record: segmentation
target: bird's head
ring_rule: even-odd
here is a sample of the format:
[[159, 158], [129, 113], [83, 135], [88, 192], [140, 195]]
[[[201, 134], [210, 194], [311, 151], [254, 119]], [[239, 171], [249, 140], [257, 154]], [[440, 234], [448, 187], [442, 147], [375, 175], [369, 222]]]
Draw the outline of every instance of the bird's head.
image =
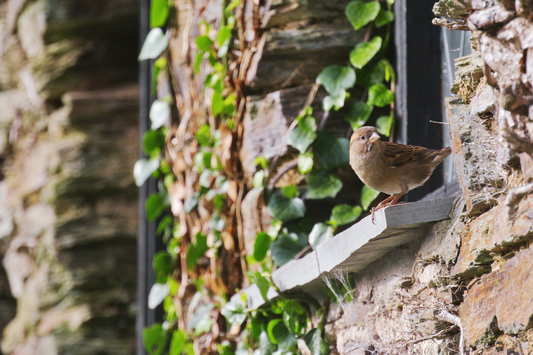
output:
[[354, 131], [351, 137], [350, 144], [350, 150], [357, 154], [361, 154], [366, 153], [371, 151], [381, 142], [380, 137], [375, 127], [368, 126], [364, 126]]

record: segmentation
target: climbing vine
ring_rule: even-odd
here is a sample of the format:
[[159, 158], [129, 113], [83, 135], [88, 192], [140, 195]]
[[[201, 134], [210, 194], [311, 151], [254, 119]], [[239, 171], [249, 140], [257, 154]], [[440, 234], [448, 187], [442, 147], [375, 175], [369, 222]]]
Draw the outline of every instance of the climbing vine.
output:
[[[167, 23], [171, 7], [168, 0], [152, 0], [149, 31], [138, 60], [154, 59], [152, 93], [159, 96], [150, 109], [151, 129], [144, 134], [142, 145], [146, 157], [134, 164], [135, 183], [140, 187], [150, 176], [158, 178], [159, 190], [146, 199], [147, 219], [158, 223], [157, 233], [166, 243], [166, 250], [156, 254], [153, 261], [156, 282], [150, 291], [148, 306], [154, 308], [162, 304], [165, 312], [164, 322], [147, 327], [143, 334], [145, 348], [150, 355], [177, 354], [293, 354], [299, 350], [298, 339], [302, 340], [313, 354], [329, 354], [329, 346], [324, 339], [324, 329], [329, 306], [329, 297], [322, 306], [312, 299], [282, 296], [272, 300], [268, 298], [272, 270], [330, 239], [340, 227], [355, 222], [379, 194], [365, 186], [361, 192], [360, 205], [339, 204], [332, 207], [327, 220], [316, 223], [309, 216], [306, 203], [311, 200], [334, 199], [344, 186], [337, 173], [348, 163], [349, 140], [323, 130], [331, 111], [341, 111], [353, 130], [373, 121], [381, 134], [390, 137], [394, 123], [394, 70], [385, 57], [393, 18], [390, 0], [383, 6], [377, 2], [351, 1], [346, 8], [346, 15], [355, 30], [365, 29], [365, 39], [354, 48], [347, 59], [351, 65], [326, 67], [318, 76], [307, 103], [291, 126], [285, 139], [295, 157], [287, 169], [278, 169], [276, 157], [269, 160], [261, 156], [256, 159], [256, 171], [251, 182], [244, 179], [236, 152], [241, 135], [244, 100], [242, 86], [244, 52], [253, 50], [251, 43], [246, 49], [240, 22], [243, 8], [239, 0], [223, 1], [222, 15], [216, 27], [206, 22], [200, 23], [190, 63], [192, 81], [202, 79], [202, 90], [195, 99], [196, 107], [178, 102], [179, 90], [172, 78], [172, 59], [169, 54], [169, 39], [162, 29]], [[257, 234], [252, 255], [245, 255], [242, 236], [241, 201], [246, 192], [260, 195], [272, 220], [268, 227]], [[256, 309], [248, 309], [246, 295], [238, 292], [243, 286], [250, 283], [256, 284], [266, 304]], [[329, 93], [323, 100], [324, 115], [318, 123], [310, 106], [319, 85]], [[278, 185], [283, 174], [296, 168], [301, 177], [296, 184]], [[172, 90], [163, 95], [155, 89], [162, 80], [170, 83]], [[177, 105], [180, 121], [174, 123], [172, 111]], [[241, 56], [233, 53], [237, 42]]]

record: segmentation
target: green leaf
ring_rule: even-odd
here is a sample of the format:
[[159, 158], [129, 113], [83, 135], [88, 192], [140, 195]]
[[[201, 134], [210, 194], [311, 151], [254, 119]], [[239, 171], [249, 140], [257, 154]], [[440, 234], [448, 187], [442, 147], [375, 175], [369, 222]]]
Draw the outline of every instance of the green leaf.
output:
[[290, 349], [296, 345], [297, 340], [288, 330], [282, 320], [278, 318], [279, 319], [274, 319], [269, 322], [267, 326], [267, 333], [269, 338], [271, 342], [279, 346], [280, 349]]
[[382, 84], [376, 84], [369, 88], [369, 96], [366, 104], [382, 107], [389, 105], [394, 101], [394, 93], [388, 89]]
[[376, 124], [376, 128], [379, 133], [385, 136], [390, 136], [393, 120], [392, 111], [389, 115], [385, 116], [381, 116], [377, 119]]
[[314, 225], [314, 226], [309, 236], [309, 243], [312, 247], [315, 251], [317, 246], [325, 242], [333, 237], [334, 229], [330, 225], [323, 223], [318, 223]]
[[221, 312], [229, 323], [232, 325], [240, 325], [246, 320], [245, 307], [246, 305], [242, 299], [242, 295], [237, 293], [231, 297], [230, 301], [228, 302], [222, 307]]
[[375, 24], [377, 28], [379, 28], [393, 21], [394, 21], [394, 13], [391, 11], [383, 9], [380, 9], [379, 13], [375, 19]]
[[299, 173], [303, 175], [308, 173], [312, 170], [314, 162], [313, 157], [313, 152], [305, 152], [307, 153], [303, 153], [299, 154], [297, 162], [298, 163], [298, 167]]
[[207, 245], [207, 237], [202, 234], [199, 231], [196, 235], [196, 244], [190, 243], [187, 248], [186, 259], [187, 267], [189, 270], [193, 269], [199, 259], [203, 256], [205, 252], [209, 249]]
[[259, 339], [259, 349], [258, 349], [254, 351], [254, 355], [272, 355], [275, 348], [273, 344], [270, 342], [269, 337], [266, 331], [262, 331], [260, 334]]
[[296, 197], [298, 197], [299, 193], [298, 189], [296, 186], [292, 185], [289, 185], [282, 188], [281, 191], [284, 196], [290, 199]]
[[271, 216], [283, 222], [286, 222], [303, 216], [306, 210], [304, 202], [299, 198], [294, 198], [290, 199], [286, 197], [281, 194], [273, 194], [270, 199], [267, 206], [269, 212]]
[[200, 145], [204, 147], [209, 147], [213, 146], [214, 142], [214, 141], [211, 136], [210, 127], [208, 124], [203, 124], [197, 131], [195, 135], [195, 137]]
[[377, 64], [370, 66], [366, 66], [361, 69], [356, 69], [357, 76], [358, 80], [357, 83], [363, 87], [368, 88], [375, 84], [382, 83], [385, 77], [385, 68], [382, 64], [382, 59]]
[[370, 116], [373, 110], [373, 106], [367, 105], [365, 102], [357, 101], [349, 108], [345, 116], [345, 120], [349, 123], [354, 131], [363, 126], [366, 122]]
[[260, 165], [262, 169], [268, 169], [268, 162], [265, 156], [263, 155], [259, 156], [254, 160], [254, 165]]
[[295, 148], [302, 153], [306, 151], [307, 149], [313, 142], [316, 139], [317, 135], [314, 131], [302, 130], [297, 124], [290, 133], [288, 138], [287, 143]]
[[267, 301], [268, 303], [268, 296], [267, 298], [268, 291], [271, 285], [271, 282], [258, 271], [256, 272], [251, 274], [251, 281], [256, 284], [259, 289], [262, 296], [266, 303]]
[[369, 187], [365, 185], [362, 189], [361, 196], [361, 202], [362, 208], [366, 211], [369, 207], [372, 202], [377, 198], [380, 192], [372, 189]]
[[[211, 169], [205, 169], [200, 176], [199, 181], [199, 185], [201, 186], [209, 189], [211, 185], [211, 181], [212, 171]], [[212, 191], [216, 193], [216, 191], [212, 190]]]
[[182, 351], [184, 347], [186, 340], [186, 336], [183, 330], [179, 329], [174, 331], [172, 337], [169, 350], [169, 355], [182, 355]]
[[263, 232], [259, 232], [256, 236], [253, 255], [255, 260], [258, 261], [262, 261], [265, 257], [270, 247], [271, 241], [272, 243], [272, 238], [267, 233]]
[[149, 355], [162, 355], [165, 349], [168, 335], [166, 329], [165, 331], [160, 323], [156, 323], [151, 326], [143, 329], [143, 342], [146, 350]]
[[344, 106], [344, 104], [346, 97], [347, 96], [346, 91], [342, 90], [342, 92], [337, 96], [326, 96], [323, 100], [323, 110], [327, 112], [328, 112], [333, 108], [337, 111]]
[[213, 91], [212, 100], [212, 112], [214, 117], [216, 117], [222, 112], [224, 107], [223, 102], [223, 98], [221, 94], [217, 91]]
[[152, 174], [154, 172], [159, 168], [160, 163], [158, 159], [153, 159], [149, 160], [145, 159], [140, 159], [135, 163], [134, 167], [134, 171], [133, 173], [136, 185], [140, 187]]
[[168, 17], [169, 11], [169, 5], [168, 0], [152, 0], [150, 10], [150, 27], [152, 28], [157, 27], [161, 27], [165, 25]]
[[168, 39], [160, 28], [153, 28], [148, 34], [145, 40], [138, 58], [139, 61], [149, 59], [154, 59], [158, 57], [168, 46]]
[[307, 314], [306, 310], [298, 301], [294, 300], [283, 300], [278, 303], [283, 310], [282, 317], [284, 323], [287, 328], [291, 334], [297, 337], [301, 337], [304, 333], [306, 329], [307, 323]]
[[361, 206], [355, 206], [353, 207], [349, 205], [345, 204], [341, 204], [336, 206], [332, 209], [331, 220], [337, 225], [342, 225], [350, 223], [356, 220], [361, 215], [362, 211]]
[[197, 75], [198, 75], [200, 71], [200, 69], [203, 59], [203, 55], [201, 51], [198, 51], [195, 56], [194, 65], [193, 64], [194, 74]]
[[305, 335], [304, 340], [312, 355], [329, 355], [329, 348], [326, 342], [322, 338], [320, 329], [316, 328], [312, 329]]
[[168, 275], [172, 273], [174, 269], [174, 265], [172, 257], [168, 252], [164, 251], [160, 251], [153, 257], [152, 267], [155, 273], [156, 277], [156, 282], [165, 283]]
[[301, 251], [304, 246], [300, 241], [300, 239], [296, 233], [283, 232], [273, 241], [270, 247], [272, 257], [278, 266], [281, 266], [286, 263], [290, 261]]
[[313, 150], [323, 167], [328, 170], [336, 167], [349, 164], [349, 140], [345, 138], [338, 138], [327, 132], [321, 132], [318, 136], [313, 145]]
[[155, 309], [165, 298], [165, 297], [169, 295], [169, 288], [168, 284], [164, 283], [166, 284], [155, 283], [152, 287], [149, 294], [148, 299], [148, 308], [153, 309]]
[[306, 131], [316, 132], [317, 128], [316, 120], [313, 116], [309, 115], [303, 115], [305, 116], [300, 116], [297, 118], [298, 122], [298, 126], [299, 126], [301, 130]]
[[380, 4], [376, 1], [369, 2], [357, 1], [352, 1], [346, 6], [345, 13], [355, 30], [358, 30], [375, 19], [381, 9]]
[[214, 213], [211, 217], [207, 226], [213, 230], [220, 232], [224, 230], [225, 224], [225, 222], [221, 215]]
[[356, 77], [354, 69], [350, 67], [346, 67], [337, 65], [330, 65], [323, 69], [321, 73], [317, 76], [316, 83], [324, 86], [324, 87], [329, 94], [334, 97], [339, 96], [343, 91], [353, 87], [356, 81]]
[[334, 198], [341, 189], [343, 185], [341, 181], [333, 174], [329, 174], [326, 170], [323, 169], [311, 172], [306, 178], [307, 184], [307, 193], [306, 197], [309, 199], [321, 199], [330, 197]]
[[367, 42], [357, 44], [355, 48], [350, 52], [350, 61], [353, 66], [360, 69], [366, 65], [379, 51], [381, 47], [382, 43], [381, 37], [377, 36], [371, 40]]
[[151, 222], [155, 220], [166, 208], [165, 203], [162, 196], [157, 193], [153, 193], [147, 198], [145, 202], [145, 206], [147, 214], [147, 220]]
[[212, 45], [213, 45], [213, 41], [207, 36], [205, 35], [200, 36], [196, 37], [195, 42], [195, 43], [199, 50], [203, 52], [207, 52]]
[[149, 116], [151, 120], [151, 130], [155, 130], [161, 127], [166, 123], [167, 123], [170, 118], [171, 112], [169, 103], [166, 100], [158, 99], [151, 105]]
[[144, 153], [152, 157], [156, 157], [165, 145], [165, 135], [159, 130], [149, 130], [144, 133], [143, 138], [143, 149]]
[[198, 207], [199, 199], [199, 192], [195, 192], [192, 197], [186, 200], [184, 204], [184, 208], [186, 213], [189, 213]]

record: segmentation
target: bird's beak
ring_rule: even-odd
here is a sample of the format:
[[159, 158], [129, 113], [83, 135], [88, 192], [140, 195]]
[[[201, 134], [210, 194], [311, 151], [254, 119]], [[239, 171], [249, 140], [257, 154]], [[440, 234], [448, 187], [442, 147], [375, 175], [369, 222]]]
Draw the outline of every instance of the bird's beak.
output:
[[378, 133], [375, 132], [374, 131], [369, 139], [370, 142], [373, 143], [374, 143], [380, 140], [381, 139]]

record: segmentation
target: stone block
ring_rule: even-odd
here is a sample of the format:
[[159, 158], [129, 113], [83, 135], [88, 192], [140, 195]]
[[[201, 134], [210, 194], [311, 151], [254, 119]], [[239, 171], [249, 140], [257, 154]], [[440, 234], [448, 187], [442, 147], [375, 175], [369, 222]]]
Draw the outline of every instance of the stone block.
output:
[[533, 315], [533, 299], [530, 294], [533, 289], [533, 249], [529, 248], [519, 252], [513, 257], [507, 261], [501, 271], [493, 272], [487, 275], [483, 275], [465, 294], [464, 301], [459, 307], [459, 313], [463, 326], [465, 341], [469, 345], [492, 341], [494, 336], [500, 332], [508, 334], [515, 334], [526, 329], [530, 325], [530, 320]]
[[468, 225], [464, 227], [462, 234], [462, 242], [457, 262], [452, 270], [452, 274], [464, 276], [473, 276], [485, 273], [490, 271], [490, 265], [493, 260], [491, 254], [505, 249], [505, 248], [532, 238], [533, 236], [533, 195], [530, 195], [523, 199], [515, 202], [511, 199], [501, 200], [497, 206], [477, 218]]
[[486, 127], [486, 122], [477, 115], [471, 113], [471, 107], [457, 97], [446, 98], [447, 115], [449, 119], [453, 159], [458, 180], [466, 206], [467, 213], [478, 214], [496, 203], [496, 197], [502, 192], [507, 174], [496, 160], [498, 143], [490, 129]]

